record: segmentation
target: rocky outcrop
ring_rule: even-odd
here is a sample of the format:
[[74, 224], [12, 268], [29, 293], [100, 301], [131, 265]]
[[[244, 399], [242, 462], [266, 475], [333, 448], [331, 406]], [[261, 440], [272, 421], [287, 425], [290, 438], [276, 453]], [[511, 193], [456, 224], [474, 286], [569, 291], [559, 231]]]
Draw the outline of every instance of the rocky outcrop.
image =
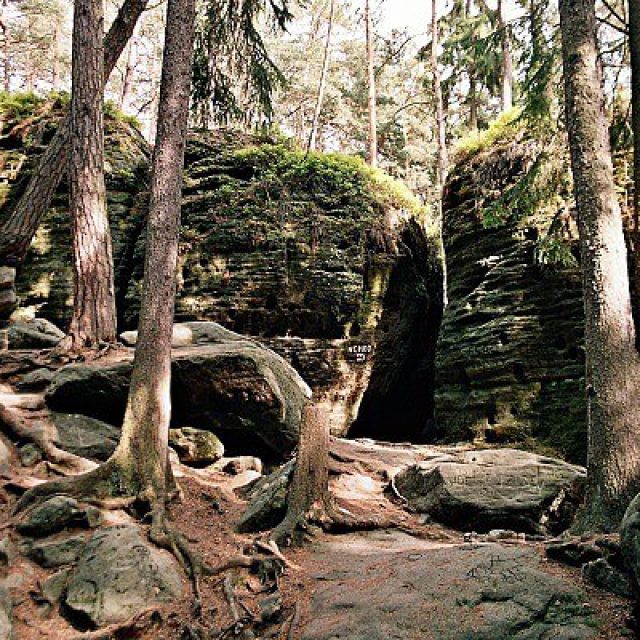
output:
[[56, 346], [64, 336], [64, 333], [57, 327], [45, 319], [39, 318], [38, 319], [26, 320], [11, 322], [6, 329], [7, 341], [7, 347], [10, 349], [48, 349]]
[[[400, 184], [370, 171], [360, 160], [334, 155], [309, 157], [273, 140], [223, 131], [214, 133], [193, 133], [188, 144], [182, 222], [182, 246], [176, 312], [177, 321], [213, 320], [232, 330], [264, 340], [299, 369], [327, 411], [333, 433], [345, 434], [356, 420], [355, 434], [399, 440], [423, 440], [425, 427], [432, 417], [433, 353], [441, 312], [442, 275], [433, 241], [425, 234], [426, 209]], [[145, 236], [144, 228], [146, 147], [128, 123], [110, 119], [107, 135], [107, 183], [116, 275], [117, 305], [121, 330], [135, 328], [140, 300]], [[23, 305], [36, 306], [40, 314], [64, 327], [69, 316], [71, 281], [66, 204], [60, 197], [39, 234], [17, 285]], [[42, 141], [27, 153], [37, 153], [50, 137], [58, 114], [55, 110], [52, 123], [43, 121]], [[22, 164], [7, 209], [19, 191], [33, 162]], [[15, 151], [22, 154], [24, 141], [18, 142]]]
[[496, 442], [538, 443], [551, 448], [575, 462], [584, 463], [586, 452], [586, 414], [583, 384], [584, 367], [582, 286], [577, 267], [545, 263], [540, 258], [541, 243], [554, 241], [553, 228], [566, 226], [564, 237], [565, 264], [577, 250], [570, 238], [577, 238], [565, 211], [540, 209], [533, 216], [517, 210], [503, 219], [489, 220], [488, 207], [530, 169], [539, 150], [535, 143], [519, 135], [462, 160], [451, 172], [444, 199], [444, 241], [447, 265], [448, 299], [437, 350], [435, 405], [437, 427], [430, 436], [451, 442], [478, 439]]
[[170, 555], [145, 541], [142, 537], [138, 527], [131, 525], [117, 525], [97, 530], [86, 546], [68, 579], [64, 601], [66, 612], [81, 623], [98, 626], [121, 622], [155, 603], [170, 602], [181, 596], [183, 591], [180, 569]]
[[558, 533], [565, 530], [571, 523], [580, 500], [582, 483], [585, 477], [585, 470], [558, 460], [514, 449], [490, 449], [443, 453], [410, 467], [395, 477], [396, 487], [412, 508], [419, 512], [428, 514], [436, 520], [462, 530], [484, 532], [500, 528], [529, 533]]
[[177, 429], [171, 429], [169, 436], [169, 444], [176, 452], [181, 462], [186, 464], [205, 465], [211, 464], [221, 459], [224, 455], [224, 446], [216, 436], [211, 432], [187, 427]]
[[81, 506], [75, 499], [64, 496], [53, 496], [28, 513], [24, 519], [18, 523], [16, 529], [20, 534], [32, 537], [46, 537], [67, 529], [96, 527], [100, 522], [100, 512], [97, 508]]
[[636, 602], [636, 611], [640, 613], [640, 494], [633, 499], [625, 513], [620, 530], [620, 541], [621, 551], [626, 565], [627, 571], [631, 578], [631, 586]]
[[120, 435], [120, 428], [102, 421], [79, 414], [70, 414], [51, 412], [51, 418], [56, 430], [54, 440], [59, 447], [73, 454], [93, 460], [106, 461], [115, 449]]
[[[190, 426], [211, 431], [220, 436], [228, 451], [259, 454], [279, 459], [287, 456], [296, 445], [303, 404], [310, 395], [308, 387], [292, 367], [278, 355], [258, 343], [233, 334], [233, 340], [185, 348], [172, 353], [172, 423], [174, 427]], [[125, 412], [132, 363], [129, 359], [109, 366], [71, 365], [57, 371], [46, 393], [47, 406], [57, 412], [82, 414], [120, 426]]]
[[0, 267], [0, 318], [7, 317], [15, 307], [17, 301], [17, 297], [14, 285], [16, 273], [14, 268], [8, 267]]

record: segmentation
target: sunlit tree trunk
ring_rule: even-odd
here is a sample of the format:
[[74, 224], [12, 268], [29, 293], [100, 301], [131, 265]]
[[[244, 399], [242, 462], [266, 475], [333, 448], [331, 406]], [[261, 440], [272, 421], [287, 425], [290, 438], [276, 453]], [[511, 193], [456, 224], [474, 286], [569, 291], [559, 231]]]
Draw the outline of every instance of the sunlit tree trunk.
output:
[[115, 299], [111, 237], [107, 215], [104, 176], [104, 128], [103, 113], [104, 91], [104, 57], [103, 44], [104, 20], [102, 0], [76, 0], [74, 7], [71, 116], [71, 153], [69, 171], [74, 277], [74, 306], [69, 335], [71, 348], [78, 349], [116, 341]]
[[365, 16], [366, 38], [367, 64], [368, 90], [368, 159], [371, 166], [377, 166], [378, 160], [377, 127], [377, 109], [376, 86], [374, 62], [375, 60], [373, 24], [370, 5], [370, 0], [365, 0]]
[[[71, 117], [69, 113], [62, 122], [47, 148], [41, 156], [26, 189], [12, 213], [0, 229], [0, 265], [19, 267], [22, 263], [33, 237], [49, 207], [58, 186], [67, 169], [70, 147], [70, 131]], [[109, 76], [131, 35], [138, 19], [148, 4], [148, 0], [125, 0], [104, 42], [104, 68], [105, 80]]]
[[441, 78], [438, 55], [439, 36], [437, 6], [439, 0], [432, 0], [431, 31], [431, 60], [433, 84], [433, 90], [436, 109], [436, 118], [438, 145], [438, 191], [441, 192], [447, 176], [449, 160], [446, 139], [446, 124], [442, 91]]
[[322, 67], [315, 107], [307, 148], [307, 152], [314, 151], [316, 148], [317, 137], [320, 118], [323, 104], [330, 61], [331, 44], [335, 7], [335, 0], [331, 0], [325, 46], [324, 51]]
[[131, 92], [134, 71], [137, 55], [137, 44], [135, 35], [134, 33], [127, 47], [127, 53], [121, 91], [119, 99], [119, 106], [122, 111], [127, 111], [129, 96]]
[[163, 496], [165, 489], [169, 420], [171, 411], [170, 394], [171, 342], [174, 309], [184, 155], [187, 131], [195, 16], [195, 0], [169, 0], [168, 4], [156, 142], [152, 165], [145, 265], [138, 338], [127, 407], [120, 441], [112, 460], [131, 478], [133, 492], [148, 491], [153, 499]]
[[568, 129], [580, 239], [585, 303], [586, 380], [588, 407], [588, 474], [586, 499], [582, 520], [583, 528], [611, 530], [617, 529], [628, 503], [640, 490], [640, 397], [636, 391], [640, 376], [640, 359], [635, 348], [635, 330], [632, 317], [626, 254], [621, 213], [615, 187], [598, 54], [594, 0], [560, 0], [560, 10], [566, 102], [566, 120]]
[[497, 15], [500, 32], [502, 55], [501, 101], [502, 110], [505, 111], [511, 109], [513, 105], [513, 61], [511, 51], [511, 40], [508, 25], [505, 14], [504, 0], [498, 0]]

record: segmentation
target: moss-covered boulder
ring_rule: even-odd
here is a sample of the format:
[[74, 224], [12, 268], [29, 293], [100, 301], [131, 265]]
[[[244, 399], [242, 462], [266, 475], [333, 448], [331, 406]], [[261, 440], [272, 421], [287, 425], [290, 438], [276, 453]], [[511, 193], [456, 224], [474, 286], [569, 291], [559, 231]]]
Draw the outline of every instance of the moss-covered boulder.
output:
[[[444, 199], [444, 243], [446, 253], [449, 303], [445, 311], [437, 350], [435, 398], [437, 429], [432, 436], [448, 441], [480, 439], [495, 442], [515, 442], [557, 452], [576, 462], [584, 463], [586, 452], [586, 411], [583, 386], [584, 365], [582, 284], [577, 263], [577, 236], [571, 217], [560, 201], [542, 198], [541, 184], [552, 177], [539, 175], [541, 162], [547, 162], [538, 143], [522, 131], [514, 130], [507, 136], [466, 154], [451, 172]], [[516, 207], [501, 218], [494, 205], [507, 193]]]
[[[332, 431], [344, 434], [359, 416], [357, 433], [404, 440], [421, 438], [432, 413], [432, 361], [441, 307], [442, 276], [436, 248], [427, 231], [427, 210], [404, 186], [356, 158], [335, 154], [303, 154], [287, 140], [220, 131], [191, 133], [187, 147], [176, 321], [215, 321], [239, 333], [258, 336], [291, 362], [309, 383], [328, 413]], [[119, 117], [107, 117], [107, 182], [116, 274], [117, 303], [120, 332], [136, 327], [142, 282], [145, 228], [147, 146], [130, 123]], [[36, 307], [39, 314], [64, 327], [70, 315], [71, 277], [65, 184], [59, 194], [17, 282], [22, 304]], [[21, 124], [34, 117], [25, 135], [11, 134], [11, 153], [25, 159], [12, 175], [2, 219], [23, 187], [36, 155], [50, 138], [62, 112], [62, 104], [37, 103], [24, 109], [16, 108], [7, 130], [22, 131]]]

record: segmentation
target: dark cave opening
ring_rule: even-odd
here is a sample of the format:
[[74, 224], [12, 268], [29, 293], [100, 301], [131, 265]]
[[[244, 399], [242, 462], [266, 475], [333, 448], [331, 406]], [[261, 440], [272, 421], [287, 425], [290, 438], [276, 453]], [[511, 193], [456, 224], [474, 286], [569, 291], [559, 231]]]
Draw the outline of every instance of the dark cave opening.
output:
[[435, 356], [443, 309], [443, 295], [444, 279], [440, 253], [434, 240], [428, 238], [423, 228], [415, 222], [407, 223], [402, 235], [402, 254], [391, 273], [376, 340], [371, 377], [360, 406], [357, 418], [347, 434], [353, 438], [366, 438], [394, 442], [425, 442], [432, 427], [434, 415]]

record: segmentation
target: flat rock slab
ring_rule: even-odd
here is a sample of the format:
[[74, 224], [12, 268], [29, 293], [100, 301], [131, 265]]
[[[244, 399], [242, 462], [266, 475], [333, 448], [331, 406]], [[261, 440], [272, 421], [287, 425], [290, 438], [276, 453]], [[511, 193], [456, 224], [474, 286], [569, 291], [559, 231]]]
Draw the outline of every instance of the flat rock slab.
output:
[[181, 574], [177, 564], [169, 554], [151, 545], [142, 538], [139, 528], [133, 525], [117, 525], [97, 530], [86, 546], [69, 578], [65, 598], [65, 602], [71, 616], [75, 615], [97, 627], [122, 621], [155, 603], [169, 602], [181, 596], [183, 589]]
[[573, 518], [585, 472], [583, 468], [555, 459], [515, 449], [489, 449], [471, 451], [451, 452], [446, 456], [427, 460], [412, 466], [398, 474], [395, 479], [397, 488], [416, 511], [429, 514], [438, 521], [461, 530], [484, 532], [497, 528], [533, 533], [557, 533], [567, 528]]
[[539, 555], [530, 547], [509, 547], [496, 544], [447, 546], [421, 541], [399, 532], [374, 532], [341, 536], [320, 544], [314, 554], [317, 583], [308, 616], [299, 636], [300, 640], [586, 640], [596, 636], [596, 626], [588, 608], [583, 607], [584, 595], [575, 586], [544, 572]]

